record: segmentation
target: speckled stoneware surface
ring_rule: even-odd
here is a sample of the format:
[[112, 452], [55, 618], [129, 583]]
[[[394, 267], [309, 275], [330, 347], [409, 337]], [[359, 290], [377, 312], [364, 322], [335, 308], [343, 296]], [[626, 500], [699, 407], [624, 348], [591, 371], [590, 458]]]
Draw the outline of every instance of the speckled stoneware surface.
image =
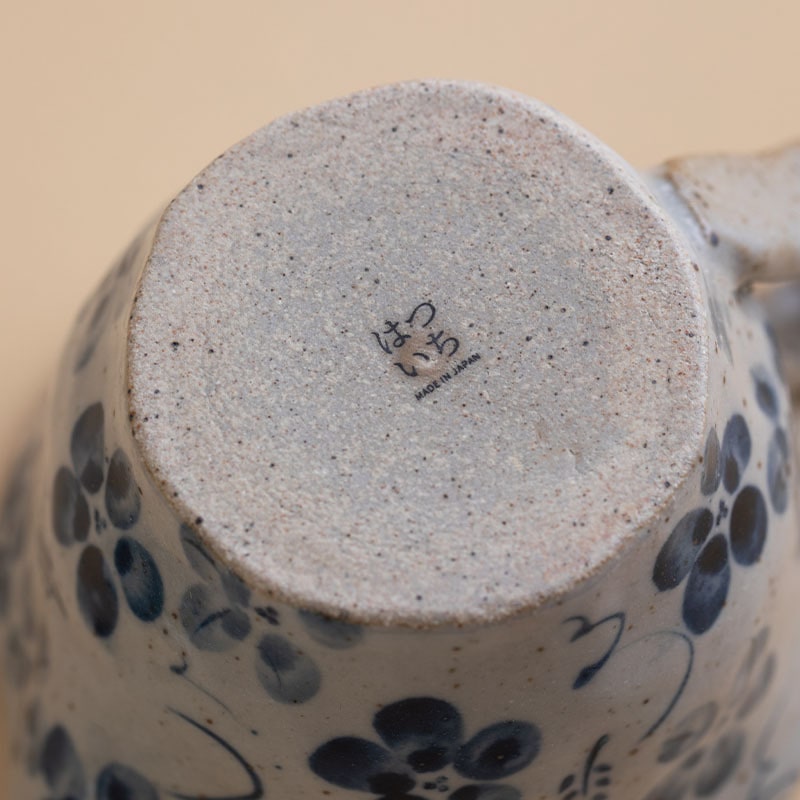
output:
[[0, 520], [0, 615], [13, 742], [11, 783], [15, 800], [234, 800], [330, 798], [334, 800], [680, 800], [697, 797], [768, 800], [784, 796], [795, 779], [800, 747], [800, 711], [793, 692], [800, 661], [796, 616], [800, 571], [790, 397], [753, 280], [798, 277], [800, 149], [755, 159], [685, 159], [641, 178], [605, 147], [548, 107], [514, 93], [474, 84], [430, 82], [375, 89], [281, 119], [229, 150], [192, 181], [111, 272], [78, 320], [38, 431], [14, 468]]

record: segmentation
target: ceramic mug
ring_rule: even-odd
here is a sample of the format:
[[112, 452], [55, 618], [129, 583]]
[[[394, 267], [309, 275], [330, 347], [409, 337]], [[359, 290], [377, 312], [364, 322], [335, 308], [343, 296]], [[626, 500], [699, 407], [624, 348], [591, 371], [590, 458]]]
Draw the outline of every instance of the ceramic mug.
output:
[[779, 798], [797, 777], [799, 552], [790, 397], [754, 283], [798, 276], [799, 149], [759, 158], [685, 159], [640, 177], [598, 141], [549, 108], [512, 92], [474, 84], [429, 82], [375, 89], [285, 117], [236, 145], [194, 178], [109, 274], [78, 318], [38, 427], [10, 473], [2, 517], [0, 585], [14, 799], [105, 800], [309, 798], [392, 800]]

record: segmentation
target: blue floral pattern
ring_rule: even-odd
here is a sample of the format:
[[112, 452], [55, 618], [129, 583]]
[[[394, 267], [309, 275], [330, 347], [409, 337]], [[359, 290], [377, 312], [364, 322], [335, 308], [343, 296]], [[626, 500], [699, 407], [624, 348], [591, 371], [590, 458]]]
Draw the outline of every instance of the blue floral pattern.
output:
[[712, 796], [722, 791], [733, 782], [747, 750], [747, 730], [743, 723], [765, 699], [772, 685], [776, 670], [776, 654], [768, 649], [769, 628], [762, 628], [751, 641], [735, 677], [724, 710], [716, 701], [709, 701], [696, 708], [677, 723], [668, 739], [662, 743], [658, 757], [660, 764], [677, 764], [673, 771], [647, 795], [646, 800], [685, 800]]
[[194, 529], [182, 524], [180, 531], [181, 544], [188, 561], [201, 580], [189, 586], [184, 593], [180, 606], [180, 620], [191, 642], [201, 650], [224, 651], [248, 637], [252, 626], [247, 610], [250, 604], [250, 590], [235, 574], [215, 561], [203, 545]]
[[754, 484], [741, 485], [751, 457], [752, 443], [749, 427], [744, 417], [739, 413], [732, 415], [726, 425], [721, 446], [715, 427], [711, 429], [706, 440], [700, 491], [710, 499], [708, 505], [695, 508], [681, 518], [658, 553], [653, 569], [652, 580], [659, 592], [673, 590], [685, 582], [682, 615], [687, 628], [695, 635], [703, 634], [714, 625], [726, 604], [732, 576], [731, 561], [743, 567], [750, 567], [758, 563], [766, 543], [768, 528], [768, 507], [762, 490]]
[[753, 445], [749, 426], [743, 414], [734, 413], [726, 424], [721, 445], [715, 427], [710, 430], [706, 440], [700, 489], [709, 500], [707, 505], [695, 508], [682, 517], [659, 552], [653, 570], [652, 579], [659, 592], [675, 589], [686, 580], [682, 609], [683, 619], [688, 629], [696, 635], [703, 634], [714, 625], [726, 604], [732, 576], [731, 562], [749, 568], [760, 561], [767, 539], [770, 513], [782, 516], [788, 509], [791, 483], [791, 464], [787, 431], [780, 425], [780, 406], [779, 395], [763, 366], [751, 369], [756, 405], [774, 426], [766, 451], [766, 486], [744, 482], [745, 473], [751, 461]]
[[[137, 770], [116, 760], [102, 766], [97, 774], [93, 794], [87, 771], [70, 734], [64, 725], [59, 723], [49, 728], [38, 748], [35, 758], [31, 764], [31, 771], [40, 774], [51, 793], [50, 800], [113, 800], [158, 800], [161, 796], [154, 782]], [[250, 791], [245, 794], [219, 796], [215, 800], [259, 800], [264, 797], [264, 786], [252, 765], [245, 760], [235, 747], [206, 725], [175, 709], [168, 710], [189, 725], [200, 731], [234, 759], [250, 783]], [[169, 795], [180, 800], [199, 800], [207, 795], [183, 794], [172, 790]]]
[[[484, 728], [465, 742], [462, 716], [450, 702], [430, 697], [412, 697], [385, 706], [373, 716], [373, 727], [383, 744], [356, 737], [348, 736], [331, 739], [312, 752], [309, 761], [312, 771], [329, 783], [343, 788], [375, 794], [382, 800], [421, 800], [419, 792], [449, 793], [448, 800], [520, 800], [521, 794], [515, 787], [499, 782], [524, 769], [534, 761], [541, 749], [541, 735], [537, 726], [527, 722], [512, 720], [498, 722]], [[461, 777], [471, 782], [450, 791], [450, 779], [446, 774], [436, 775], [450, 766]]]
[[[249, 638], [253, 630], [253, 621], [250, 614], [251, 591], [236, 574], [215, 559], [203, 544], [197, 532], [189, 525], [181, 525], [180, 538], [187, 561], [201, 580], [188, 586], [180, 603], [179, 618], [192, 644], [199, 649], [219, 652], [228, 650]], [[272, 699], [285, 704], [302, 704], [316, 695], [320, 688], [322, 677], [314, 659], [284, 636], [278, 633], [261, 634], [256, 646], [255, 667], [256, 675], [262, 687]], [[257, 618], [276, 628], [281, 625], [280, 613], [272, 606], [259, 606], [252, 609]], [[172, 670], [182, 675], [182, 668]]]
[[756, 401], [760, 409], [774, 425], [767, 451], [767, 488], [771, 503], [776, 513], [783, 514], [788, 508], [791, 486], [791, 463], [787, 430], [780, 425], [780, 407], [777, 392], [769, 378], [766, 369], [759, 367], [753, 369], [751, 373], [755, 386]]
[[[140, 489], [136, 484], [129, 458], [121, 448], [116, 448], [108, 460], [105, 453], [105, 414], [101, 402], [86, 407], [73, 427], [70, 439], [71, 466], [60, 466], [54, 478], [52, 492], [51, 525], [56, 541], [66, 549], [78, 542], [82, 547], [77, 566], [76, 595], [80, 612], [90, 630], [100, 638], [109, 638], [117, 628], [120, 604], [114, 573], [130, 610], [142, 622], [152, 622], [162, 615], [164, 604], [164, 586], [160, 571], [153, 556], [129, 531], [137, 525], [141, 511]], [[103, 547], [103, 534], [110, 524], [114, 530], [126, 533], [114, 542], [113, 556], [108, 559]], [[93, 527], [98, 543], [89, 541]]]

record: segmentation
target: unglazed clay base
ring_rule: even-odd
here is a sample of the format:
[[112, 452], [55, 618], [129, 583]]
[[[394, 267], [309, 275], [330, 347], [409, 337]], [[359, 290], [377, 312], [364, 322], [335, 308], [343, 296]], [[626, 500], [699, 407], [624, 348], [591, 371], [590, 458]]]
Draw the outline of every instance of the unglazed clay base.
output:
[[611, 153], [545, 109], [511, 93], [471, 86], [403, 85], [335, 102], [279, 120], [236, 146], [200, 174], [173, 202], [160, 225], [131, 322], [130, 373], [135, 436], [154, 474], [211, 546], [255, 582], [291, 603], [370, 624], [420, 625], [488, 622], [557, 598], [608, 564], [670, 502], [702, 450], [709, 378], [699, 277], [664, 216]]

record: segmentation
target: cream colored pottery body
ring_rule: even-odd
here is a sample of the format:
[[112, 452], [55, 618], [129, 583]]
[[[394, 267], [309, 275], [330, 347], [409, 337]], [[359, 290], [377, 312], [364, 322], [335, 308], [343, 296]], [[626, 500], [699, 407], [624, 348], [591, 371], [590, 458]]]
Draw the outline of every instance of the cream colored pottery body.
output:
[[38, 429], [12, 472], [1, 521], [0, 606], [12, 747], [13, 798], [152, 800], [156, 798], [390, 800], [678, 800], [695, 797], [767, 800], [785, 795], [797, 772], [800, 566], [790, 397], [753, 280], [790, 277], [798, 271], [798, 156], [792, 151], [759, 160], [685, 160], [641, 178], [578, 127], [530, 99], [478, 85], [433, 82], [373, 90], [282, 119], [232, 149], [196, 177], [111, 272], [78, 319]]

